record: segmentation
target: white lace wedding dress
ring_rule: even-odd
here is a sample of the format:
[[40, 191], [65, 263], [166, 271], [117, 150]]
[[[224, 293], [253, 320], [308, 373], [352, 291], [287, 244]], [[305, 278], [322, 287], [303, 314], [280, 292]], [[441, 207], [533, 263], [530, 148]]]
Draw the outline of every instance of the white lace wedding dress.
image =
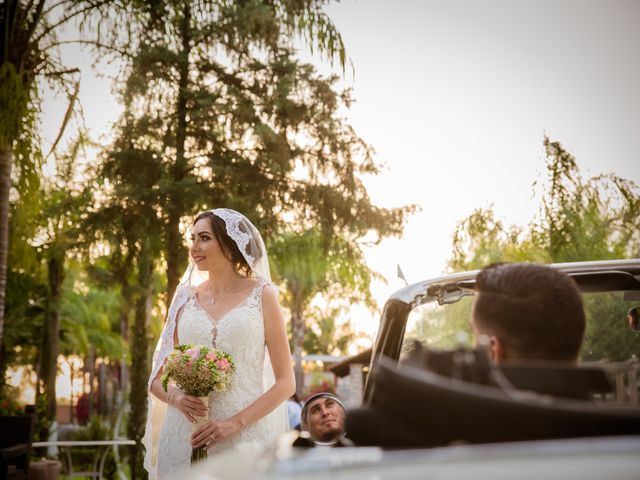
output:
[[[271, 368], [265, 360], [266, 350], [261, 295], [265, 282], [260, 281], [242, 303], [234, 308], [217, 321], [212, 320], [199, 304], [195, 296], [191, 296], [186, 302], [178, 322], [178, 337], [181, 344], [189, 343], [203, 345], [214, 345], [216, 349], [230, 353], [235, 363], [236, 369], [230, 389], [224, 392], [212, 392], [209, 397], [209, 418], [217, 420], [227, 419], [246, 407], [258, 398], [268, 387], [265, 383], [265, 368]], [[160, 433], [157, 460], [157, 479], [173, 477], [176, 472], [190, 466], [192, 425], [178, 409], [169, 405]], [[228, 450], [251, 446], [270, 446], [286, 427], [280, 406], [275, 411], [243, 429], [234, 436], [215, 444], [208, 452], [209, 457]]]

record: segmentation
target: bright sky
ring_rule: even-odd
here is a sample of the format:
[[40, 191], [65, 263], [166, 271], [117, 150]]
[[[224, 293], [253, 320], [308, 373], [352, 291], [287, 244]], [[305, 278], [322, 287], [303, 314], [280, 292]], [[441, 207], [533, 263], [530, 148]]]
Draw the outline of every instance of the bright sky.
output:
[[376, 285], [374, 293], [381, 302], [404, 284], [395, 276], [398, 261], [410, 283], [441, 274], [450, 256], [453, 227], [476, 207], [494, 205], [497, 216], [507, 223], [527, 224], [539, 206], [532, 201], [532, 183], [544, 174], [543, 134], [560, 142], [574, 154], [585, 176], [612, 172], [640, 183], [640, 55], [640, 1], [550, 0], [465, 0], [411, 1], [353, 0], [331, 5], [327, 10], [341, 32], [355, 69], [355, 78], [348, 74], [345, 84], [353, 87], [357, 102], [348, 115], [359, 134], [376, 148], [377, 158], [388, 166], [383, 174], [366, 182], [373, 200], [383, 207], [417, 203], [423, 211], [409, 219], [403, 239], [388, 240], [366, 253], [371, 266], [389, 279], [389, 285]]
[[[374, 294], [381, 306], [389, 295], [404, 284], [396, 276], [396, 262], [401, 265], [410, 283], [437, 275], [444, 270], [451, 251], [451, 239], [455, 225], [477, 207], [493, 205], [498, 217], [507, 223], [527, 224], [538, 207], [532, 200], [532, 183], [544, 174], [543, 134], [562, 143], [575, 156], [584, 175], [611, 173], [640, 182], [640, 55], [640, 2], [633, 0], [349, 0], [330, 4], [326, 10], [342, 34], [355, 70], [355, 77], [348, 68], [342, 84], [353, 88], [357, 104], [346, 114], [360, 136], [375, 148], [378, 160], [386, 165], [382, 175], [365, 180], [374, 203], [387, 207], [416, 204], [423, 210], [409, 219], [403, 238], [387, 240], [366, 252], [370, 266], [387, 277], [390, 283], [374, 285]], [[83, 72], [81, 98], [87, 123], [97, 135], [106, 131], [121, 109], [112, 96], [108, 79], [98, 79], [88, 70]], [[65, 108], [45, 97], [44, 132], [51, 141]], [[373, 334], [377, 328], [377, 315], [355, 313], [359, 327]], [[314, 63], [327, 72], [327, 64], [315, 58]], [[90, 65], [78, 54], [78, 67]]]

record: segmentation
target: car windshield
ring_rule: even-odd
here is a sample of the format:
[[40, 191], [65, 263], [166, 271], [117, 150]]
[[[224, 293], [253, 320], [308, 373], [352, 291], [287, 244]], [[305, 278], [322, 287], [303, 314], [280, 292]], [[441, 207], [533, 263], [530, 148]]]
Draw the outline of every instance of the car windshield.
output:
[[[584, 362], [606, 361], [611, 362], [625, 362], [633, 358], [640, 358], [640, 332], [635, 332], [630, 329], [627, 320], [627, 312], [631, 307], [638, 306], [639, 302], [624, 301], [622, 292], [606, 293], [583, 293], [583, 300], [587, 317], [587, 327], [580, 358]], [[455, 303], [440, 305], [436, 302], [432, 302], [418, 306], [409, 314], [401, 351], [401, 357], [409, 352], [415, 339], [432, 348], [448, 349], [460, 346], [473, 346], [473, 338], [469, 323], [474, 296], [465, 296]]]

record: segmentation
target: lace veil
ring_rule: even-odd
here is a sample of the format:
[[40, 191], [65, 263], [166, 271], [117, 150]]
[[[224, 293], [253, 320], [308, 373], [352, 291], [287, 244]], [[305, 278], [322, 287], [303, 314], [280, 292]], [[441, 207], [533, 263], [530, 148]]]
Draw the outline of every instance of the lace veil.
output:
[[[268, 258], [264, 242], [258, 230], [245, 216], [234, 210], [225, 208], [210, 210], [216, 216], [224, 220], [227, 234], [234, 240], [258, 281], [272, 285]], [[152, 370], [148, 383], [148, 389], [169, 354], [174, 348], [173, 335], [175, 330], [177, 314], [192, 294], [195, 287], [208, 280], [208, 271], [199, 271], [189, 255], [189, 264], [179, 283], [169, 308], [167, 318], [153, 356]], [[145, 447], [144, 465], [152, 480], [156, 477], [155, 469], [158, 440], [167, 406], [148, 391], [148, 401], [147, 422], [144, 437], [142, 442]], [[286, 402], [269, 415], [275, 431], [285, 431], [287, 426]], [[275, 382], [268, 353], [265, 357], [264, 375], [265, 391]]]

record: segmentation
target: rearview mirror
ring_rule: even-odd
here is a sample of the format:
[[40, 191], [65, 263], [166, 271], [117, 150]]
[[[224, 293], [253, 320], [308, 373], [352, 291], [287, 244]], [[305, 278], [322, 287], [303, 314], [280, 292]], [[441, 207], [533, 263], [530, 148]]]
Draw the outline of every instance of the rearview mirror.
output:
[[337, 396], [328, 392], [322, 392], [311, 396], [305, 401], [301, 415], [301, 427], [304, 432], [308, 432], [312, 441], [317, 445], [333, 445], [339, 441], [345, 434], [345, 423], [346, 409], [341, 399]]

